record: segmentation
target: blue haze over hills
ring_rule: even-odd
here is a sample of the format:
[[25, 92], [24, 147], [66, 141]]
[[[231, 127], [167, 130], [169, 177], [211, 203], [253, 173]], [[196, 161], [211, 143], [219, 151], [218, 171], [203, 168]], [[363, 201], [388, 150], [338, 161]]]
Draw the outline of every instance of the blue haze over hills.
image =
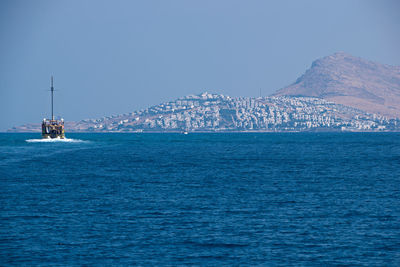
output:
[[127, 113], [192, 94], [198, 94], [205, 91], [236, 97], [240, 96], [257, 97], [261, 87], [263, 96], [269, 95], [295, 81], [314, 60], [338, 51], [345, 51], [355, 56], [391, 65], [400, 65], [398, 1], [392, 1], [172, 1], [6, 1], [0, 1], [0, 31], [2, 38], [0, 45], [0, 130], [5, 130], [17, 125], [36, 122], [49, 115], [49, 97], [48, 91], [50, 74], [55, 76], [56, 96], [56, 114], [64, 117], [68, 121], [79, 121], [85, 118], [99, 118], [113, 114]]
[[[389, 66], [371, 62], [343, 53], [336, 53], [330, 56], [314, 61], [310, 69], [292, 85], [276, 92], [275, 96], [269, 97], [233, 97], [220, 94], [212, 94], [205, 92], [198, 95], [191, 95], [144, 109], [118, 115], [114, 115], [66, 123], [66, 131], [91, 132], [139, 132], [148, 131], [152, 132], [185, 131], [217, 132], [232, 131], [387, 131], [400, 131], [400, 120], [398, 116], [400, 112], [400, 67]], [[40, 131], [40, 125], [36, 123], [12, 128], [11, 131], [24, 132], [31, 132]]]

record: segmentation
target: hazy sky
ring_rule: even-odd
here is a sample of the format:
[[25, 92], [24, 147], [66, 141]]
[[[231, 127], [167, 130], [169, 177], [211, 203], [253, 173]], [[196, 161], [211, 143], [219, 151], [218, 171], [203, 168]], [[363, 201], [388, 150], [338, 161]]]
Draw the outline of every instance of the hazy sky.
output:
[[305, 1], [205, 0], [115, 1], [84, 0], [74, 1], [29, 1], [1, 0], [0, 8], [0, 131], [25, 123], [37, 123], [50, 115], [50, 103], [49, 84], [51, 75], [55, 76], [55, 113], [70, 121], [129, 112], [183, 96], [207, 91], [234, 96], [258, 96], [260, 87], [264, 96], [295, 81], [311, 64], [315, 59], [340, 51], [386, 64], [400, 65], [400, 1], [366, 0]]

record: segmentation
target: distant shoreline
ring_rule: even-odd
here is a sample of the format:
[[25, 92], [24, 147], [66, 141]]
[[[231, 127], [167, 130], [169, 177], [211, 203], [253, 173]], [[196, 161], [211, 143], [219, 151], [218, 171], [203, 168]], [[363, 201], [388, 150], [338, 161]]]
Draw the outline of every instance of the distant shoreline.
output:
[[[250, 130], [242, 131], [199, 131], [187, 131], [188, 134], [205, 133], [213, 134], [226, 133], [400, 133], [400, 130], [391, 131], [385, 130], [368, 130], [370, 131], [365, 130], [361, 131], [362, 130], [334, 130], [331, 129], [327, 130], [319, 130], [297, 131], [267, 131], [263, 130], [249, 131]], [[153, 133], [162, 134], [167, 134], [171, 133], [182, 134], [185, 132], [183, 131], [105, 131], [101, 132], [85, 131], [67, 131], [66, 134], [72, 133], [73, 134], [85, 133], [86, 134], [146, 134], [155, 134]], [[35, 134], [39, 134], [42, 132], [25, 131], [27, 132], [21, 131], [0, 131], [2, 133], [19, 134], [17, 133], [26, 134], [30, 133]]]
[[[134, 112], [115, 115], [94, 119], [86, 119], [78, 121], [65, 121], [65, 132], [148, 132], [152, 133], [175, 132], [202, 132], [206, 133], [223, 132], [348, 132], [400, 131], [400, 118], [391, 119], [381, 115], [367, 113], [351, 107], [333, 103], [320, 98], [308, 97], [289, 97], [233, 98], [228, 96], [204, 92], [198, 95], [191, 95]], [[40, 132], [41, 128], [39, 123], [30, 123], [21, 126], [17, 126], [7, 130], [9, 132]]]

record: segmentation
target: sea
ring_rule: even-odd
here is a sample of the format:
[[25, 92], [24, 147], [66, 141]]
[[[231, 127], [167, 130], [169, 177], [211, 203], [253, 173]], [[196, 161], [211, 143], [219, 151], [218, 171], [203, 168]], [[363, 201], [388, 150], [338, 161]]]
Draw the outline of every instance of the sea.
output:
[[7, 266], [285, 266], [400, 266], [400, 133], [190, 133], [186, 135], [177, 133], [67, 133], [67, 140], [40, 140], [40, 134], [0, 133], [0, 266]]

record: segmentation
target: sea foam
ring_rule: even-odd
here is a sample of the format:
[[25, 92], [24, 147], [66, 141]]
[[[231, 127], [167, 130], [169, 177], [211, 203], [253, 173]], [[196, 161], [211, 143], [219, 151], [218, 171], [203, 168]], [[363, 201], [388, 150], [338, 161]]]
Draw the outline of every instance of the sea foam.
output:
[[61, 139], [55, 138], [53, 139], [29, 139], [25, 140], [26, 142], [31, 143], [54, 143], [58, 142], [71, 143], [77, 143], [88, 142], [83, 140], [77, 139], [73, 139], [67, 138]]

